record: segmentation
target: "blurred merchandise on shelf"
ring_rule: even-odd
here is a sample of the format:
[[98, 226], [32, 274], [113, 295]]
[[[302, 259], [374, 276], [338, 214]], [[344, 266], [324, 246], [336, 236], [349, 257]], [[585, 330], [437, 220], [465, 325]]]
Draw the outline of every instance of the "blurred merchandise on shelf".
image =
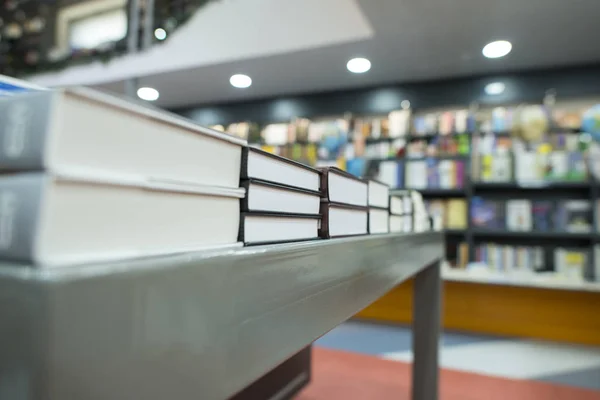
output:
[[546, 266], [544, 258], [544, 249], [540, 246], [521, 246], [505, 245], [493, 243], [485, 243], [476, 245], [474, 262], [483, 263], [493, 270], [507, 272], [515, 270], [522, 270], [533, 271], [542, 270]]
[[593, 216], [592, 205], [589, 200], [571, 200], [569, 201], [562, 201], [557, 203], [556, 214], [555, 229], [559, 231], [576, 233], [583, 232], [592, 232]]
[[593, 137], [595, 141], [600, 142], [600, 104], [596, 104], [589, 108], [583, 115], [581, 124], [583, 132], [589, 133]]
[[501, 230], [505, 228], [504, 202], [495, 200], [484, 199], [480, 197], [473, 197], [471, 201], [471, 223], [474, 228], [479, 228], [495, 230]]
[[[579, 248], [566, 248], [546, 249], [541, 246], [519, 246], [494, 243], [482, 243], [475, 246], [475, 256], [474, 263], [485, 266], [492, 271], [505, 274], [526, 277], [528, 273], [553, 273], [563, 281], [576, 281], [593, 280], [594, 272], [590, 270], [590, 253], [587, 249]], [[474, 269], [479, 266], [472, 264]]]
[[459, 199], [437, 200], [433, 200], [425, 201], [426, 208], [430, 216], [439, 217], [443, 224], [443, 228], [448, 229], [461, 230], [467, 228], [467, 203], [465, 199]]
[[530, 200], [508, 200], [506, 204], [506, 229], [510, 231], [530, 231], [532, 228], [532, 206]]
[[600, 283], [600, 245], [595, 245], [593, 250], [594, 252], [593, 256], [594, 264], [592, 274], [594, 282], [595, 281]]
[[406, 166], [406, 186], [410, 188], [419, 189], [435, 188], [444, 189], [463, 188], [465, 180], [465, 160], [447, 160], [432, 158], [418, 160], [407, 160], [405, 164]]
[[532, 213], [532, 220], [533, 230], [538, 231], [551, 231], [554, 229], [553, 216], [553, 202], [545, 200], [534, 200], [531, 205]]
[[469, 244], [465, 242], [461, 242], [452, 250], [456, 252], [453, 257], [449, 258], [451, 264], [454, 268], [465, 269], [469, 263]]
[[392, 188], [404, 188], [404, 161], [384, 161], [375, 164], [373, 164], [377, 166], [378, 170], [376, 177], [376, 179], [388, 185]]
[[588, 267], [590, 260], [589, 250], [577, 249], [556, 248], [554, 251], [554, 271], [567, 280], [582, 280], [591, 279], [591, 276], [587, 272]]
[[480, 197], [473, 197], [471, 201], [471, 219], [473, 227], [492, 230], [523, 231], [579, 233], [592, 232], [593, 216], [591, 201], [587, 200], [528, 200], [524, 199], [502, 200], [485, 199]]

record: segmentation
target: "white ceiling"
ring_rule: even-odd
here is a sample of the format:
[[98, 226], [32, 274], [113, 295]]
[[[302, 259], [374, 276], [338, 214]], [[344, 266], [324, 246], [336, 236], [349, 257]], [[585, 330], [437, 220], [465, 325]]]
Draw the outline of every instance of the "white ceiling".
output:
[[[123, 78], [138, 74], [142, 85], [156, 87], [161, 94], [158, 106], [176, 107], [374, 85], [384, 83], [417, 81], [519, 70], [600, 62], [600, 0], [345, 0], [222, 0], [199, 15], [166, 44], [158, 47], [137, 61], [119, 60], [109, 67], [96, 67], [42, 77], [35, 82], [43, 84], [95, 84], [116, 91], [123, 91]], [[481, 54], [482, 46], [498, 38], [513, 42], [513, 52], [501, 59], [485, 59]], [[350, 74], [345, 67], [347, 60], [356, 56], [365, 56], [372, 61], [372, 69], [365, 75]], [[249, 89], [235, 89], [227, 82], [233, 73], [244, 73], [252, 76], [253, 84]]]

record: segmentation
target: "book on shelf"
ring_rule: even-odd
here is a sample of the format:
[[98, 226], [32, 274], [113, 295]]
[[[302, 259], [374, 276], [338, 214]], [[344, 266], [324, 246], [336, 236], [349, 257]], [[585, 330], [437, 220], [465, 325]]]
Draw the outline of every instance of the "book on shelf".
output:
[[542, 200], [534, 200], [531, 207], [532, 209], [532, 222], [533, 230], [538, 231], [552, 231], [554, 228], [554, 205], [552, 201]]
[[427, 211], [429, 215], [439, 220], [442, 228], [451, 229], [466, 229], [467, 225], [467, 206], [466, 199], [450, 199], [446, 200], [433, 200], [425, 201]]
[[247, 245], [253, 245], [283, 243], [318, 239], [321, 216], [317, 215], [274, 213], [266, 213], [255, 212], [251, 213], [242, 213], [239, 226], [239, 240]]
[[251, 147], [248, 147], [243, 149], [241, 165], [241, 179], [253, 179], [306, 189], [315, 192], [321, 189], [320, 183], [321, 177], [318, 170], [305, 165], [273, 154], [262, 150]]
[[509, 153], [498, 153], [494, 154], [487, 154], [480, 157], [480, 167], [479, 180], [483, 182], [510, 182], [512, 179], [512, 159]]
[[243, 180], [241, 186], [246, 189], [246, 195], [241, 202], [241, 209], [245, 212], [266, 212], [277, 213], [318, 215], [320, 207], [320, 192], [268, 182], [252, 179], [254, 180]]
[[377, 180], [380, 181], [393, 188], [399, 188], [404, 187], [404, 165], [405, 165], [403, 161], [385, 161], [378, 163], [378, 171], [376, 177]]
[[593, 269], [592, 271], [593, 281], [598, 282], [600, 282], [600, 245], [595, 245], [593, 249], [594, 253], [593, 259], [594, 261]]
[[[372, 143], [367, 143], [365, 147], [364, 153], [367, 158], [372, 159], [390, 158], [397, 157], [401, 156], [406, 146], [406, 140], [401, 138], [390, 141], [383, 141]], [[356, 150], [356, 141], [354, 147]]]
[[533, 227], [532, 218], [532, 205], [530, 200], [508, 200], [506, 204], [506, 229], [510, 231], [531, 231]]
[[483, 243], [477, 245], [475, 249], [475, 262], [486, 264], [490, 269], [506, 272], [520, 270], [535, 272], [544, 269], [545, 265], [544, 249], [540, 246], [523, 246], [505, 245], [494, 243]]
[[29, 92], [7, 97], [0, 97], [0, 119], [4, 127], [0, 132], [0, 140], [4, 144], [0, 150], [0, 166], [4, 171], [33, 170], [87, 171], [91, 174], [98, 173], [128, 176], [135, 180], [141, 177], [157, 181], [191, 183], [235, 188], [239, 186], [240, 163], [242, 146], [246, 144], [244, 140], [203, 127], [176, 115], [131, 101], [86, 88]]
[[469, 248], [468, 243], [464, 242], [461, 242], [457, 247], [457, 251], [456, 262], [455, 266], [462, 269], [466, 268], [466, 267], [469, 262]]
[[505, 225], [504, 204], [502, 201], [485, 199], [476, 196], [471, 199], [471, 220], [473, 228], [479, 228], [497, 230], [504, 229]]
[[588, 276], [588, 268], [590, 255], [588, 249], [566, 248], [561, 248], [563, 247], [554, 249], [554, 270], [563, 277], [568, 280], [593, 280], [593, 276]]
[[325, 238], [330, 238], [359, 235], [363, 235], [368, 233], [368, 208], [365, 206], [356, 206], [345, 204], [339, 204], [322, 201], [320, 214], [322, 218], [321, 225], [319, 232], [320, 237]]
[[434, 188], [447, 189], [460, 188], [464, 186], [465, 170], [464, 160], [440, 160], [433, 158], [427, 158], [423, 160], [407, 160], [405, 163], [406, 167], [406, 185], [412, 188], [419, 189]]
[[434, 221], [441, 221], [441, 225], [440, 229], [443, 229], [446, 216], [446, 202], [442, 200], [431, 200], [429, 201], [425, 201], [426, 209], [429, 215], [434, 218]]
[[263, 142], [267, 145], [276, 146], [280, 145], [284, 145], [288, 143], [288, 130], [289, 124], [285, 123], [275, 123], [266, 125], [262, 130], [260, 135]]
[[591, 202], [587, 200], [569, 200], [557, 202], [555, 213], [556, 217], [555, 222], [555, 230], [559, 231], [576, 233], [587, 232], [591, 232], [593, 224], [593, 214]]
[[389, 136], [393, 138], [402, 137], [407, 135], [410, 126], [411, 110], [409, 109], [402, 110], [398, 110], [390, 112], [388, 116], [389, 124]]
[[423, 160], [417, 161], [405, 161], [405, 186], [416, 189], [423, 189], [427, 188], [428, 176], [428, 169], [427, 162]]
[[237, 242], [240, 206], [240, 200], [244, 195], [244, 189], [178, 184], [130, 178], [120, 180], [113, 174], [63, 173], [27, 172], [0, 176], [0, 215], [3, 222], [0, 234], [0, 258], [49, 267], [96, 262], [200, 250], [210, 247], [230, 246]]
[[449, 199], [444, 203], [446, 204], [445, 219], [445, 227], [448, 229], [458, 229], [458, 230], [467, 228], [467, 199]]

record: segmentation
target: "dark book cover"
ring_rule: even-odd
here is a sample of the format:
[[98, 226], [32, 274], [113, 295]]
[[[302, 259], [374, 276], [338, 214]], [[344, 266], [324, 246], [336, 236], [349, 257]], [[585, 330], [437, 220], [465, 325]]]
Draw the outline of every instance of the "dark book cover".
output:
[[496, 200], [489, 200], [478, 197], [474, 197], [471, 201], [471, 220], [474, 227], [483, 229], [500, 230], [505, 228], [504, 207], [504, 203]]
[[574, 232], [574, 233], [583, 232], [591, 232], [593, 224], [593, 213], [590, 201], [584, 200], [571, 200], [560, 202], [557, 207], [556, 214], [555, 227], [557, 231]]
[[554, 229], [553, 218], [553, 213], [554, 209], [552, 201], [540, 200], [532, 202], [532, 215], [533, 231], [550, 231]]

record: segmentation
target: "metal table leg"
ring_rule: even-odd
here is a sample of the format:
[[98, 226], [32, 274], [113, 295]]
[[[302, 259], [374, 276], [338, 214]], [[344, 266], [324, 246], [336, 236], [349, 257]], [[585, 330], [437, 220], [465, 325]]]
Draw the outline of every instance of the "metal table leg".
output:
[[413, 353], [412, 400], [437, 400], [439, 391], [438, 350], [440, 330], [441, 302], [441, 267], [439, 261], [417, 273], [415, 280], [413, 302]]

